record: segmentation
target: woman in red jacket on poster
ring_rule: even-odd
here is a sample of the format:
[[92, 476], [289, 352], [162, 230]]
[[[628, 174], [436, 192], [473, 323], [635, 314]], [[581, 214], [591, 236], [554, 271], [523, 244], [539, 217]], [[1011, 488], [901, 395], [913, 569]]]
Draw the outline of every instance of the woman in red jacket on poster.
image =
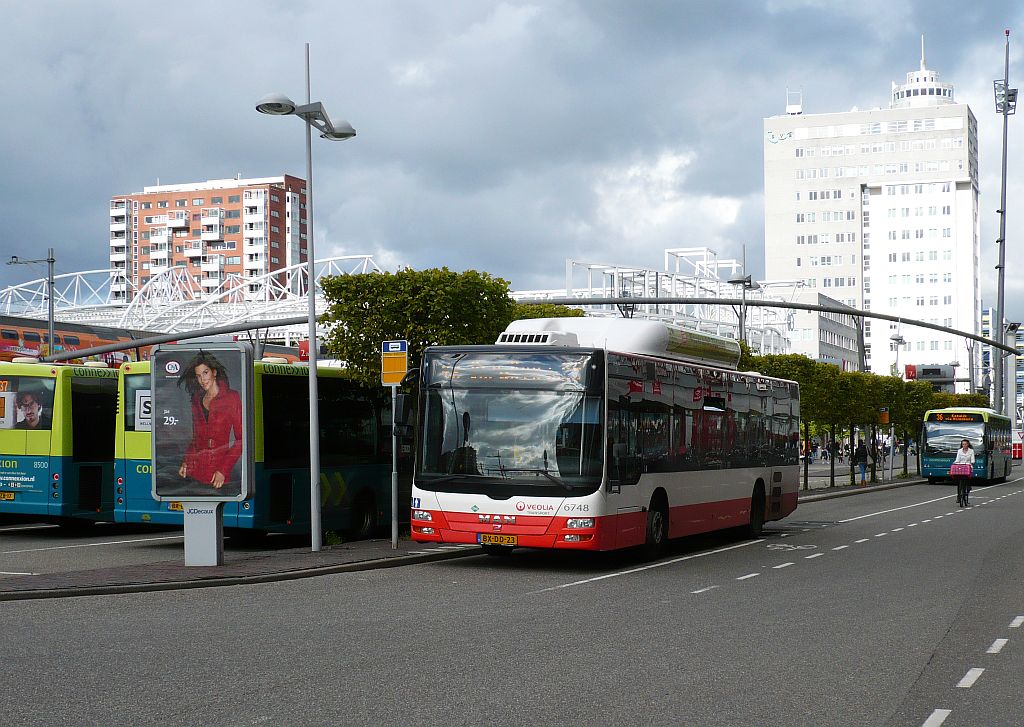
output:
[[191, 479], [219, 490], [229, 481], [235, 480], [240, 488], [240, 479], [232, 476], [232, 471], [242, 452], [241, 398], [238, 392], [230, 388], [226, 368], [211, 354], [201, 351], [188, 365], [179, 378], [178, 385], [185, 387], [191, 397], [193, 437], [185, 452], [179, 471], [179, 476]]

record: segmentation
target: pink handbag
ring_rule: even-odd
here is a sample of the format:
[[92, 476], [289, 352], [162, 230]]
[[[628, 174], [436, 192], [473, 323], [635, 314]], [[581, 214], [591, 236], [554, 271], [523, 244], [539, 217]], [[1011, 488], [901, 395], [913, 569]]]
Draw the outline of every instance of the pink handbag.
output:
[[963, 463], [965, 464], [953, 464], [950, 469], [950, 476], [955, 477], [970, 477], [972, 474], [972, 466], [969, 464]]

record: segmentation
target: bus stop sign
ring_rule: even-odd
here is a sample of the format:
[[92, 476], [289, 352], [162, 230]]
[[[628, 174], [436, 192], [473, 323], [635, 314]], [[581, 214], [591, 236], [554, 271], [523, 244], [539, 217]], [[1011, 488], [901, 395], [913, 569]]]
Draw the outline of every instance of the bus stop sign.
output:
[[385, 386], [398, 386], [408, 371], [408, 342], [405, 340], [383, 341], [381, 347], [381, 383]]

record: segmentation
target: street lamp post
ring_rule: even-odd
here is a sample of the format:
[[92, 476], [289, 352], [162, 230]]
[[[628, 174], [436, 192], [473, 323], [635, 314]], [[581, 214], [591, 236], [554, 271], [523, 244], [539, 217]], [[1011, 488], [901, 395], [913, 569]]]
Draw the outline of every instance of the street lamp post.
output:
[[256, 111], [271, 115], [296, 115], [304, 121], [306, 128], [306, 160], [307, 250], [307, 292], [308, 304], [310, 431], [309, 447], [310, 451], [310, 511], [311, 547], [314, 552], [321, 550], [322, 540], [321, 525], [319, 432], [315, 295], [314, 242], [312, 147], [311, 137], [313, 126], [319, 131], [322, 138], [330, 140], [343, 140], [356, 136], [354, 128], [346, 121], [332, 122], [321, 102], [310, 102], [309, 44], [305, 43], [305, 73], [307, 97], [305, 105], [297, 105], [289, 98], [281, 94], [272, 94], [265, 97], [257, 104]]
[[[997, 211], [1000, 216], [999, 235], [997, 242], [999, 249], [997, 269], [997, 304], [995, 312], [995, 319], [991, 326], [992, 331], [1002, 331], [1005, 314], [1004, 300], [1006, 230], [1006, 196], [1008, 117], [1016, 112], [1017, 89], [1009, 87], [1008, 75], [1009, 63], [1009, 32], [1008, 28], [1005, 32], [1004, 79], [994, 81], [994, 89], [996, 112], [1003, 115], [1001, 186], [1000, 206]], [[1003, 356], [999, 354], [994, 361], [995, 394], [993, 404], [995, 410], [1002, 412], [1004, 408], [1003, 403], [1005, 393]]]
[[48, 322], [48, 332], [47, 353], [53, 353], [55, 336], [54, 325], [54, 268], [55, 260], [53, 248], [48, 248], [48, 256], [44, 259], [23, 260], [16, 256], [12, 256], [7, 263], [8, 265], [25, 264], [46, 263], [48, 267], [47, 280]]
[[905, 339], [898, 333], [890, 336], [890, 340], [895, 344], [895, 350], [896, 354], [894, 366], [893, 375], [903, 378], [899, 371], [899, 355], [900, 349], [905, 343]]
[[739, 316], [739, 338], [745, 344], [747, 344], [746, 331], [746, 294], [748, 290], [758, 290], [761, 286], [755, 281], [753, 281], [750, 274], [745, 276], [731, 279], [727, 281], [729, 284], [741, 286], [741, 306]]

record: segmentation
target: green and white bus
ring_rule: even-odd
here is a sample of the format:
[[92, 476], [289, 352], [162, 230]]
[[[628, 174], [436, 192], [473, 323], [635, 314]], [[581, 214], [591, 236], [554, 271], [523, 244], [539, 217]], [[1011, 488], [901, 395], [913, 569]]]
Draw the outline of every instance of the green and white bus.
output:
[[[342, 369], [319, 367], [320, 433], [322, 527], [358, 538], [369, 537], [382, 530], [391, 520], [391, 404], [383, 389], [369, 389], [353, 382]], [[224, 527], [243, 532], [308, 532], [310, 527], [309, 466], [308, 366], [264, 361], [254, 363], [254, 411], [248, 420], [254, 422], [254, 495], [249, 501], [224, 503]], [[150, 413], [151, 363], [147, 361], [122, 365], [119, 387], [120, 414], [116, 423], [116, 522], [183, 524], [183, 503], [172, 501], [157, 502], [152, 495], [152, 438]], [[400, 514], [407, 516], [408, 492], [411, 486], [412, 450], [410, 443], [399, 450], [399, 482], [406, 495]]]
[[38, 522], [53, 522], [63, 525], [81, 524], [90, 521], [114, 521], [114, 497], [109, 485], [114, 471], [114, 425], [117, 396], [117, 371], [106, 367], [0, 362], [0, 513]]
[[921, 472], [932, 484], [949, 478], [949, 471], [962, 440], [967, 439], [976, 454], [972, 478], [979, 480], [1003, 480], [1010, 475], [1013, 466], [1012, 453], [1012, 427], [1010, 419], [988, 408], [960, 407], [943, 408], [925, 412], [921, 446]]

